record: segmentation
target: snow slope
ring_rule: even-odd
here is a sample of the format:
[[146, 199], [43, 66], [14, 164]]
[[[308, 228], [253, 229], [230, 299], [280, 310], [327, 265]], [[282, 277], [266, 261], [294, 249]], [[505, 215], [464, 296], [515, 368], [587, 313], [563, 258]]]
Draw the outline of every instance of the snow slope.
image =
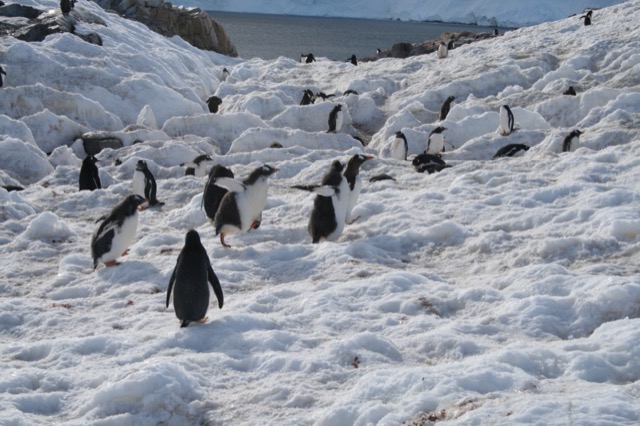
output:
[[[105, 44], [99, 48], [68, 34], [49, 36], [44, 42], [28, 44], [9, 38], [0, 39], [0, 63], [7, 72], [0, 98], [0, 184], [25, 186], [25, 191], [0, 193], [0, 425], [175, 425], [194, 424], [239, 425], [427, 425], [438, 419], [453, 424], [637, 425], [640, 421], [640, 131], [640, 1], [631, 1], [596, 12], [590, 28], [573, 18], [517, 30], [497, 38], [462, 46], [440, 61], [433, 55], [363, 63], [357, 67], [320, 58], [309, 66], [287, 59], [241, 61], [198, 50], [177, 38], [167, 39], [81, 0], [76, 11], [93, 14], [106, 24], [79, 24], [77, 31], [98, 31]], [[200, 207], [204, 179], [185, 175], [181, 164], [205, 152], [243, 178], [262, 163], [276, 166], [260, 228], [226, 238], [233, 248], [223, 248]], [[331, 162], [362, 152], [376, 156], [362, 168], [363, 189], [354, 213], [362, 218], [346, 227], [338, 241], [312, 244], [306, 228], [314, 197], [290, 186], [319, 183]], [[187, 230], [197, 228], [225, 293], [223, 309], [211, 302], [208, 323], [180, 328], [171, 305], [165, 310], [166, 289]], [[158, 183], [158, 197], [165, 207], [142, 211], [135, 241], [119, 267], [93, 269], [89, 245], [97, 220], [131, 192], [131, 178], [138, 159], [146, 160]], [[388, 158], [395, 131], [406, 133], [411, 158], [425, 149], [429, 131], [441, 124], [451, 145], [443, 157], [452, 167], [433, 175], [417, 174], [409, 163]], [[86, 130], [107, 130], [122, 138], [126, 147], [98, 154], [103, 190], [78, 193], [77, 182], [83, 147], [73, 139]], [[308, 106], [298, 106], [304, 88], [340, 95], [349, 88], [359, 93]], [[516, 131], [505, 138], [497, 133], [499, 106], [509, 103], [515, 115]], [[341, 133], [326, 134], [327, 112], [339, 101], [347, 111]], [[524, 156], [490, 160], [508, 142], [532, 146]], [[561, 153], [563, 138], [574, 128], [585, 132], [575, 153]], [[436, 123], [441, 104], [450, 94], [457, 97], [445, 122]], [[214, 93], [223, 99], [220, 114], [208, 114], [205, 99]], [[395, 181], [368, 181], [380, 172], [395, 176]], [[561, 95], [570, 84], [577, 89], [577, 97]], [[225, 82], [218, 81], [224, 66], [232, 72]], [[41, 0], [39, 4], [57, 9], [57, 2]], [[358, 135], [369, 144], [365, 149], [352, 137]], [[283, 148], [268, 148], [276, 140]]]

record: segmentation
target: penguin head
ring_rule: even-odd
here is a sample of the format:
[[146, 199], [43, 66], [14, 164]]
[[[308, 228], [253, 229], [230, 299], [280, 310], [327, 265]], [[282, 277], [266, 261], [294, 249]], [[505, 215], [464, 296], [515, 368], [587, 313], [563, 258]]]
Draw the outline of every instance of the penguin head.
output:
[[441, 126], [437, 126], [431, 133], [432, 134], [439, 134], [443, 132], [445, 130], [447, 130], [447, 128]]
[[396, 138], [406, 139], [404, 133], [401, 131], [397, 131], [395, 134]]
[[278, 171], [279, 171], [279, 169], [275, 167], [268, 165], [264, 165], [259, 169], [261, 174], [264, 176], [270, 176]]
[[193, 161], [196, 165], [198, 165], [203, 162], [213, 161], [213, 159], [208, 155], [204, 154], [196, 157]]
[[364, 162], [375, 159], [374, 158], [373, 156], [372, 156], [361, 154], [354, 154], [349, 160], [347, 165], [347, 169], [355, 168], [358, 169]]
[[332, 173], [334, 172], [341, 173], [344, 167], [344, 165], [338, 160], [334, 160], [331, 164], [331, 168], [330, 172]]
[[136, 212], [137, 208], [141, 205], [146, 201], [144, 198], [139, 195], [135, 194], [131, 194], [133, 195], [130, 195], [125, 199], [124, 204], [126, 205], [128, 214], [132, 214]]
[[136, 165], [136, 170], [141, 171], [148, 169], [147, 163], [145, 161], [141, 160], [139, 160]]
[[343, 105], [339, 104], [334, 107], [334, 111], [336, 111], [337, 112], [342, 110], [342, 106]]
[[185, 240], [185, 246], [197, 245], [201, 245], [201, 242], [199, 234], [196, 230], [192, 229], [191, 229], [186, 233]]
[[449, 103], [455, 100], [455, 96], [450, 96], [447, 98], [447, 102], [449, 102]]
[[94, 164], [98, 163], [100, 161], [93, 155], [89, 155], [82, 161]]

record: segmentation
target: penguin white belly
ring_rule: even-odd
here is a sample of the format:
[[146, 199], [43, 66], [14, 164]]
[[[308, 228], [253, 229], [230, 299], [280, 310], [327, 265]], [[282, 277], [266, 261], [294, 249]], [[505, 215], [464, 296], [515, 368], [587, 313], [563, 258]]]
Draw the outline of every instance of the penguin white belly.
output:
[[349, 191], [348, 207], [346, 214], [346, 223], [352, 223], [352, 211], [357, 203], [358, 198], [362, 187], [362, 179], [358, 175], [355, 180], [354, 186], [353, 190]]
[[115, 232], [111, 244], [111, 248], [108, 252], [101, 256], [100, 260], [104, 263], [118, 259], [123, 254], [133, 241], [135, 238], [138, 222], [138, 214], [136, 211], [132, 216], [128, 216], [123, 222], [122, 226], [114, 229]]
[[207, 162], [203, 161], [195, 166], [195, 173], [194, 173], [196, 177], [203, 177], [207, 175]]
[[444, 136], [441, 134], [436, 133], [432, 135], [431, 136], [429, 140], [429, 144], [427, 153], [432, 154], [438, 154], [442, 152], [444, 148]]
[[443, 59], [441, 58], [446, 58], [448, 54], [448, 50], [446, 46], [444, 45], [440, 45], [437, 52], [438, 58]]
[[350, 196], [349, 186], [347, 180], [343, 177], [339, 188], [339, 192], [332, 196], [331, 198], [337, 225], [335, 230], [328, 235], [326, 239], [330, 241], [334, 241], [338, 239], [344, 229]]
[[510, 125], [509, 115], [506, 109], [502, 108], [501, 107], [500, 114], [500, 130], [503, 135], [507, 135], [510, 134], [511, 130]]
[[236, 194], [236, 201], [240, 218], [241, 227], [242, 231], [248, 231], [253, 223], [260, 215], [266, 203], [268, 189], [267, 178], [261, 178], [256, 182], [244, 191]]
[[344, 116], [342, 111], [340, 111], [337, 113], [336, 120], [336, 127], [335, 129], [336, 133], [340, 131], [342, 127]]
[[404, 144], [404, 140], [400, 138], [396, 138], [392, 143], [391, 148], [391, 157], [397, 160], [405, 160], [406, 158], [406, 152]]
[[132, 185], [133, 193], [138, 195], [144, 198], [145, 196], [145, 177], [143, 172], [136, 170], [134, 173], [132, 180]]
[[575, 135], [570, 141], [569, 152], [575, 152], [579, 147], [579, 137], [575, 137]]

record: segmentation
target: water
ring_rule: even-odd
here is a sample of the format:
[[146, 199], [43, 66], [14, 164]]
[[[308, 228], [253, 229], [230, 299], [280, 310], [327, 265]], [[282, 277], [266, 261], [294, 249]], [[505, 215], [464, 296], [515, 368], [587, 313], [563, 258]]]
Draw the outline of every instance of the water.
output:
[[375, 55], [377, 47], [383, 50], [389, 49], [394, 43], [401, 42], [416, 43], [436, 38], [444, 32], [451, 31], [492, 32], [494, 28], [460, 24], [340, 18], [311, 17], [246, 13], [217, 12], [209, 11], [210, 15], [223, 26], [238, 51], [239, 56], [245, 59], [255, 58], [272, 59], [283, 56], [299, 60], [302, 53], [311, 53], [315, 56], [344, 61], [353, 54], [360, 58]]

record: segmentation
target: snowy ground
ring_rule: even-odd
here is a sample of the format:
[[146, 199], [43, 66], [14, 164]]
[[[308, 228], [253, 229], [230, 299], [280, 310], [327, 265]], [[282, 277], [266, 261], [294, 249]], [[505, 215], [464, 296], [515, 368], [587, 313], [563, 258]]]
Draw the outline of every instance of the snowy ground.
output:
[[[434, 55], [354, 65], [323, 60], [307, 66], [288, 59], [242, 61], [198, 51], [177, 38], [168, 40], [81, 0], [75, 9], [98, 16], [105, 24], [79, 24], [78, 31], [98, 31], [105, 43], [99, 48], [68, 34], [51, 36], [45, 42], [28, 44], [7, 38], [0, 39], [0, 62], [7, 72], [0, 98], [0, 183], [26, 186], [24, 192], [0, 192], [0, 425], [128, 425], [241, 424], [304, 425], [429, 425], [429, 418], [454, 424], [636, 425], [640, 420], [640, 88], [640, 0], [597, 11], [589, 28], [574, 18], [510, 32], [503, 37], [463, 46], [441, 61]], [[228, 237], [231, 249], [223, 249], [200, 208], [204, 178], [185, 177], [179, 164], [205, 152], [243, 177], [260, 164], [277, 165], [260, 229]], [[319, 182], [332, 161], [363, 151], [377, 157], [363, 167], [364, 186], [355, 213], [362, 216], [334, 243], [312, 244], [305, 228], [314, 196], [289, 187]], [[157, 179], [163, 208], [141, 212], [136, 241], [120, 266], [93, 271], [88, 245], [98, 219], [129, 193], [136, 160], [145, 159]], [[164, 309], [167, 285], [187, 229], [198, 229], [226, 295], [223, 310], [211, 302], [208, 323], [180, 329], [172, 307]], [[409, 139], [410, 158], [424, 150], [442, 103], [449, 94], [457, 97], [444, 125], [446, 140], [456, 147], [443, 157], [454, 166], [434, 175], [417, 174], [408, 163], [388, 159], [393, 134], [402, 129]], [[122, 137], [127, 147], [98, 154], [104, 190], [79, 193], [77, 183], [82, 146], [73, 139], [87, 130], [108, 130]], [[298, 107], [304, 88], [331, 93], [354, 89], [360, 94], [333, 98], [349, 110], [341, 133], [325, 134], [329, 103]], [[498, 134], [498, 107], [511, 105], [518, 130], [505, 138]], [[523, 157], [490, 160], [507, 143], [526, 143], [532, 147]], [[560, 153], [563, 138], [573, 129], [584, 130], [577, 152]], [[204, 101], [214, 92], [223, 99], [221, 114], [207, 114]], [[378, 173], [392, 174], [397, 181], [368, 182]], [[232, 70], [227, 82], [218, 81], [223, 66]], [[561, 94], [570, 84], [579, 92], [575, 98]], [[351, 135], [360, 135], [370, 144], [363, 150]], [[276, 140], [285, 148], [267, 148]]]

